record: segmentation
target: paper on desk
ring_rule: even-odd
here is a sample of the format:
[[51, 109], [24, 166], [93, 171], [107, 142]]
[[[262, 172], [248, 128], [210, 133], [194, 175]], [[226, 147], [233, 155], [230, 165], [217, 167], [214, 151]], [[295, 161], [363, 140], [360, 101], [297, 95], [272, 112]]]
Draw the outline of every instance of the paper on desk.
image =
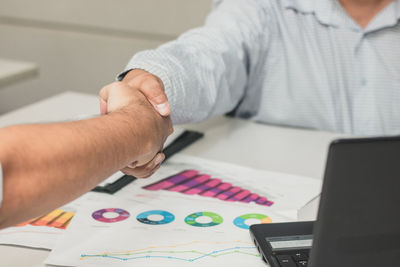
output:
[[259, 170], [217, 161], [207, 160], [202, 158], [177, 154], [163, 165], [158, 172], [148, 179], [140, 179], [121, 190], [121, 194], [130, 195], [135, 194], [142, 195], [144, 194], [153, 197], [160, 195], [164, 195], [170, 197], [184, 197], [195, 198], [202, 201], [206, 198], [193, 195], [189, 196], [178, 192], [173, 192], [165, 190], [155, 191], [149, 191], [141, 188], [153, 183], [166, 177], [176, 174], [185, 170], [196, 170], [201, 174], [206, 174], [214, 178], [218, 178], [223, 182], [230, 183], [232, 187], [237, 187], [265, 197], [274, 203], [268, 208], [279, 211], [288, 210], [298, 210], [320, 193], [322, 184], [319, 180], [311, 178], [282, 173]]
[[[197, 264], [205, 266], [222, 266], [241, 267], [245, 264], [252, 266], [264, 266], [248, 232], [248, 224], [271, 221], [275, 222], [290, 221], [294, 219], [253, 204], [244, 206], [234, 203], [230, 204], [177, 198], [137, 199], [141, 197], [133, 197], [129, 199], [115, 196], [113, 201], [102, 202], [96, 201], [88, 201], [80, 208], [78, 213], [68, 230], [46, 261], [46, 264], [74, 266], [155, 266], [183, 266]], [[101, 210], [111, 208], [118, 209], [119, 214], [124, 214], [123, 220], [112, 222], [103, 222], [98, 218], [115, 218], [118, 214], [111, 216], [101, 216]], [[163, 215], [159, 218], [140, 214], [147, 213], [151, 215], [151, 211], [156, 211]], [[245, 220], [246, 216], [260, 218], [256, 219]], [[194, 220], [192, 214], [197, 214], [198, 218]], [[160, 219], [170, 223], [161, 224]], [[202, 227], [192, 225], [200, 223]]]
[[[68, 225], [68, 220], [58, 220], [62, 222], [57, 228], [55, 223], [53, 223], [55, 218], [48, 218], [48, 220], [43, 220], [40, 224], [37, 220], [22, 226], [10, 227], [0, 231], [0, 244], [9, 245], [16, 245], [28, 247], [48, 249], [52, 249], [56, 244], [60, 236], [64, 235], [65, 229], [62, 224], [67, 223]], [[74, 214], [77, 210], [81, 203], [85, 201], [88, 196], [84, 196], [70, 203], [59, 208], [63, 213], [63, 214], [73, 218]]]
[[[248, 229], [239, 228], [245, 224], [290, 221], [296, 220], [297, 210], [320, 192], [320, 182], [313, 179], [286, 174], [262, 171], [194, 157], [176, 155], [151, 178], [137, 181], [125, 188], [114, 197], [114, 201], [100, 202], [87, 202], [81, 208], [71, 226], [45, 262], [49, 264], [76, 266], [115, 266], [136, 264], [134, 266], [185, 266], [191, 264], [214, 266], [241, 266], [245, 264], [255, 266], [263, 264], [249, 237]], [[267, 196], [275, 204], [269, 207], [250, 203], [230, 202], [215, 198], [196, 195], [189, 195], [167, 190], [150, 191], [141, 188], [181, 171], [194, 169], [211, 176]], [[113, 208], [124, 214], [125, 220], [111, 223], [100, 222], [95, 219], [100, 217], [99, 212], [108, 208]], [[190, 225], [186, 221], [197, 224], [214, 222], [215, 226], [197, 227]], [[144, 218], [154, 222], [148, 224], [141, 223], [138, 219]], [[162, 212], [154, 218], [151, 213], [139, 214], [150, 211]], [[166, 224], [158, 224], [159, 220], [172, 220]], [[207, 212], [212, 212], [209, 218]]]
[[317, 196], [308, 202], [308, 203], [298, 210], [298, 214], [297, 217], [299, 221], [308, 221], [317, 220], [318, 211], [319, 207], [320, 199], [320, 195]]

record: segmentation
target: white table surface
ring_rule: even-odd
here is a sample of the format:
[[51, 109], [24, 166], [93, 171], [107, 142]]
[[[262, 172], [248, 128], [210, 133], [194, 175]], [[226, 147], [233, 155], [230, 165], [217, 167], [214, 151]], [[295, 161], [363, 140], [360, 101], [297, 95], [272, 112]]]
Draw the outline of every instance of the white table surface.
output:
[[[260, 169], [290, 173], [307, 176], [317, 179], [321, 179], [324, 169], [327, 150], [330, 141], [338, 137], [338, 134], [331, 133], [264, 125], [244, 120], [222, 117], [218, 117], [202, 123], [183, 126], [186, 128], [200, 131], [205, 133], [205, 137], [191, 146], [185, 149], [182, 153], [241, 165]], [[86, 115], [98, 114], [98, 96], [72, 92], [66, 92], [7, 114], [0, 116], [0, 127], [15, 124], [35, 122], [47, 122], [71, 119]], [[0, 246], [0, 265], [9, 267], [16, 266], [43, 266], [43, 262], [49, 252], [45, 250], [30, 249], [10, 246]]]
[[10, 60], [0, 58], [0, 90], [4, 86], [27, 78], [35, 76], [38, 72], [38, 67], [35, 63]]

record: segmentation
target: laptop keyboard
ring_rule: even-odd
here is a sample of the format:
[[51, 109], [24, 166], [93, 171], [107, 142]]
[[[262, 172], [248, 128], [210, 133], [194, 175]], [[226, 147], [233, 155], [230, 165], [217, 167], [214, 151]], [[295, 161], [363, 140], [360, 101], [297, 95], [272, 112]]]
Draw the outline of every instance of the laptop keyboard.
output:
[[276, 255], [275, 257], [279, 263], [281, 267], [303, 267], [307, 266], [308, 262], [308, 258], [309, 256], [307, 252], [296, 252], [298, 253], [280, 255]]

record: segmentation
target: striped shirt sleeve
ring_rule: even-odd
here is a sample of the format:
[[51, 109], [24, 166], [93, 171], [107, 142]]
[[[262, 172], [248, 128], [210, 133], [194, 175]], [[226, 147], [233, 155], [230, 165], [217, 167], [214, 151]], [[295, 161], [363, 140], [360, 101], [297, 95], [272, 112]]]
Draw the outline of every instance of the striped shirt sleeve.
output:
[[204, 26], [188, 31], [175, 40], [167, 43], [154, 50], [146, 50], [135, 55], [127, 65], [126, 70], [135, 69], [143, 69], [157, 76], [163, 81], [166, 93], [172, 109], [171, 116], [174, 123], [184, 123], [204, 120], [212, 116], [226, 113], [235, 108], [244, 94], [251, 66], [257, 65], [258, 53], [265, 44], [261, 41], [261, 36], [266, 34], [264, 9], [258, 0], [225, 0], [215, 2], [214, 8], [208, 17]]

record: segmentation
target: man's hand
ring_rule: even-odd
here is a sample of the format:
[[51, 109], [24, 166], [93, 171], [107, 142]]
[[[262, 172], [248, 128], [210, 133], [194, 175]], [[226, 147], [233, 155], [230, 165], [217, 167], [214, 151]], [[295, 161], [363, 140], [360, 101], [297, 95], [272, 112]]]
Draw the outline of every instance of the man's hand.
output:
[[[142, 93], [123, 82], [115, 82], [106, 86], [100, 91], [100, 107], [102, 115], [112, 112], [116, 112], [120, 111], [127, 112], [132, 112], [132, 116], [141, 116], [143, 121], [144, 119], [143, 138], [150, 141], [144, 144], [145, 149], [140, 159], [130, 164], [122, 170], [125, 173], [140, 178], [150, 177], [155, 171], [157, 171], [165, 157], [163, 153], [161, 153], [163, 145], [168, 135], [173, 132], [171, 121], [169, 117], [162, 117], [156, 112]], [[136, 113], [131, 111], [137, 111]]]
[[125, 83], [133, 89], [141, 91], [161, 116], [170, 116], [170, 108], [167, 97], [164, 91], [164, 86], [162, 82], [158, 77], [140, 69], [135, 69], [128, 72], [125, 76], [122, 82]]

